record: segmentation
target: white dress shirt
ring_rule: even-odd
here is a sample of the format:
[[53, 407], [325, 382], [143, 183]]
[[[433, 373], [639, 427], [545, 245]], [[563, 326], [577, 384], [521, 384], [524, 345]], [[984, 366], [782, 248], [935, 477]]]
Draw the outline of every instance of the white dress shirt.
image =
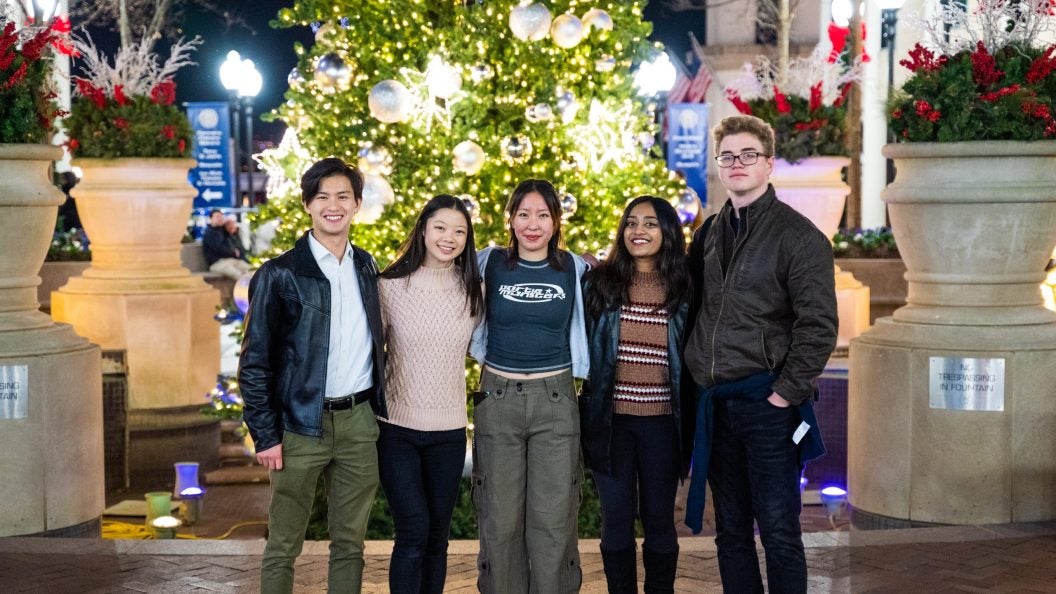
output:
[[325, 398], [338, 398], [347, 396], [371, 387], [373, 366], [372, 355], [372, 339], [356, 273], [352, 245], [346, 242], [345, 255], [340, 261], [309, 232], [309, 246], [316, 261], [329, 282], [331, 297], [329, 347], [327, 361]]

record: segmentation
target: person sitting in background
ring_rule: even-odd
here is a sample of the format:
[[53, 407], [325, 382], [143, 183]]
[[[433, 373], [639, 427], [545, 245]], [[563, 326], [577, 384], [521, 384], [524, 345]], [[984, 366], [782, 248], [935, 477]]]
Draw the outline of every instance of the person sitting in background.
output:
[[210, 271], [238, 280], [250, 270], [250, 264], [244, 259], [245, 251], [239, 240], [235, 247], [225, 226], [225, 220], [220, 210], [215, 209], [210, 212], [210, 221], [202, 236], [203, 255]]
[[236, 253], [238, 259], [248, 262], [248, 255], [249, 251], [242, 240], [238, 219], [233, 215], [226, 215], [223, 219], [223, 226], [224, 230], [227, 235], [227, 240], [231, 249]]

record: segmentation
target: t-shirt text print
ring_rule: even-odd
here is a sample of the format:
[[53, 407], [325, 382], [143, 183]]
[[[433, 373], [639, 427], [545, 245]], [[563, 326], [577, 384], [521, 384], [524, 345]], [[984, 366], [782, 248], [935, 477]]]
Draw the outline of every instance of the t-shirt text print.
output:
[[566, 296], [565, 290], [561, 286], [547, 284], [521, 283], [520, 284], [508, 285], [504, 284], [498, 287], [498, 294], [505, 299], [512, 301], [523, 303], [545, 302], [555, 299], [565, 300]]

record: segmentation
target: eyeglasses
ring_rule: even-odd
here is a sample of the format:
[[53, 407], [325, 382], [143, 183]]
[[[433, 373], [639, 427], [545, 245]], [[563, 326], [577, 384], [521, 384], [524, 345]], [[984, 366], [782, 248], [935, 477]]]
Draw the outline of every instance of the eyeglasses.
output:
[[724, 154], [716, 156], [715, 159], [719, 167], [724, 168], [732, 167], [735, 161], [739, 160], [743, 166], [749, 166], [755, 164], [761, 156], [766, 157], [771, 156], [755, 151], [746, 151], [736, 155], [732, 154]]

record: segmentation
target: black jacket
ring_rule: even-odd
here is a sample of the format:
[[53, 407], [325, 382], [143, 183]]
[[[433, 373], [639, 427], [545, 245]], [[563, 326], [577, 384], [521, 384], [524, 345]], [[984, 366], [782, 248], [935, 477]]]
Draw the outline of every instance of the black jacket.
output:
[[[258, 451], [281, 443], [283, 430], [310, 436], [322, 436], [322, 420], [330, 328], [330, 284], [313, 256], [306, 234], [296, 241], [293, 249], [267, 262], [253, 275], [249, 291], [249, 306], [245, 320], [245, 332], [239, 363], [238, 380], [244, 405], [243, 416]], [[375, 413], [387, 417], [383, 385], [384, 355], [382, 326], [377, 281], [377, 266], [371, 255], [358, 247], [353, 247], [356, 272], [373, 344], [373, 383], [376, 393], [371, 403]]]
[[765, 194], [748, 206], [725, 276], [721, 267], [724, 234], [729, 233], [732, 205], [729, 201], [708, 225], [700, 227], [690, 247], [689, 264], [695, 291], [686, 358], [694, 379], [705, 388], [769, 371], [778, 375], [772, 389], [793, 404], [799, 404], [814, 394], [814, 381], [823, 370], [836, 344], [838, 324], [831, 243], [809, 220], [778, 200], [771, 185]]
[[[620, 325], [620, 307], [606, 309], [597, 319], [587, 314], [586, 322], [590, 361], [589, 375], [583, 385], [579, 399], [582, 447], [586, 466], [595, 472], [611, 474], [611, 443], [613, 404], [613, 395], [616, 373]], [[681, 423], [686, 420], [682, 394], [682, 359], [683, 339], [688, 309], [688, 302], [682, 304], [668, 322], [668, 344], [669, 374], [674, 422], [672, 429], [677, 433], [682, 453], [679, 467], [683, 479], [687, 473], [692, 442], [682, 438], [687, 434]], [[585, 294], [593, 289], [588, 277], [584, 290]], [[688, 419], [691, 424], [694, 420], [691, 414]]]
[[203, 256], [209, 266], [221, 259], [228, 258], [239, 258], [228, 239], [228, 234], [223, 226], [215, 227], [207, 225], [202, 235], [202, 250]]

